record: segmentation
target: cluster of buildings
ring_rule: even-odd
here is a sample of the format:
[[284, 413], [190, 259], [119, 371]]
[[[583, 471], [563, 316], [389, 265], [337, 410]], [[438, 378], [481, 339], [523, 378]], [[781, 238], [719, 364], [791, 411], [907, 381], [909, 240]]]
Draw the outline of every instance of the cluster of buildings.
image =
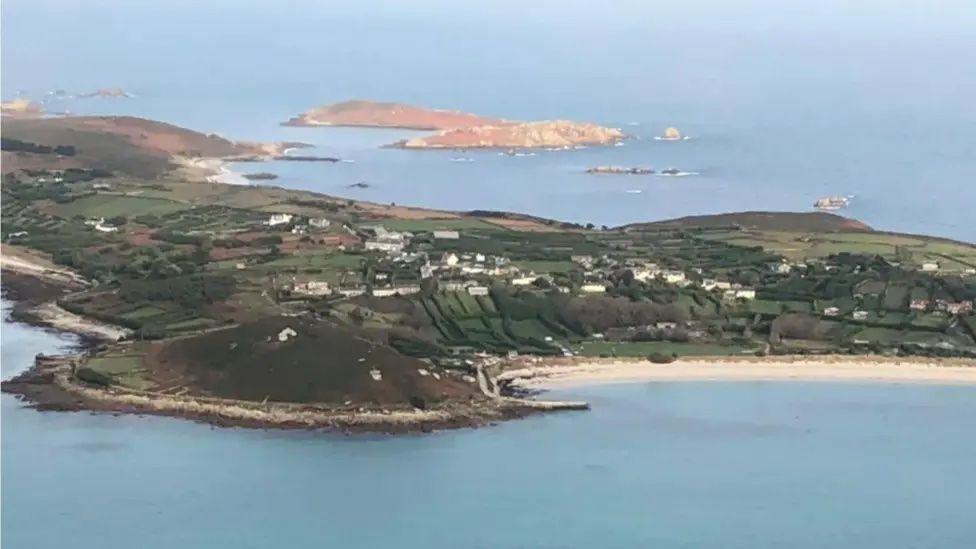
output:
[[263, 224], [269, 227], [291, 226], [290, 232], [293, 234], [304, 234], [310, 230], [324, 230], [330, 228], [331, 222], [325, 218], [308, 218], [303, 222], [298, 218], [292, 214], [286, 213], [272, 213], [269, 217]]
[[110, 233], [116, 232], [119, 230], [117, 226], [107, 223], [104, 218], [93, 218], [85, 220], [84, 224], [91, 227], [95, 230], [99, 232]]
[[413, 234], [408, 232], [389, 231], [381, 225], [361, 228], [369, 237], [364, 243], [365, 250], [381, 251], [391, 255], [398, 255], [404, 252], [404, 250], [409, 244]]

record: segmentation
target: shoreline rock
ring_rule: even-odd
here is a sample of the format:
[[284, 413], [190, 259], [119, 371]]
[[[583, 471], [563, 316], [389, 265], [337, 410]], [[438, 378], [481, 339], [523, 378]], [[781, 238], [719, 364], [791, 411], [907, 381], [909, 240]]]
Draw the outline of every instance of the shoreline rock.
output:
[[485, 126], [443, 131], [433, 135], [402, 140], [391, 145], [395, 148], [412, 149], [462, 149], [485, 148], [524, 149], [549, 148], [553, 149], [612, 145], [621, 141], [626, 137], [622, 131], [616, 128], [609, 128], [590, 123], [557, 120], [553, 121], [527, 122], [500, 126]]
[[586, 173], [590, 174], [631, 175], [651, 175], [656, 173], [654, 169], [651, 168], [635, 167], [626, 168], [628, 167], [606, 166], [599, 166], [586, 169]]

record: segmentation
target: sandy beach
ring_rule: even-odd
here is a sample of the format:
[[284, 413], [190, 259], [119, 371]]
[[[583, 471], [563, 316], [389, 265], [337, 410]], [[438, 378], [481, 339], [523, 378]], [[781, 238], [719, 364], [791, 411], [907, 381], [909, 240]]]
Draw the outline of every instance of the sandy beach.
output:
[[540, 363], [508, 370], [498, 376], [496, 381], [525, 389], [554, 389], [598, 384], [659, 381], [742, 381], [759, 380], [782, 381], [832, 381], [953, 384], [976, 384], [976, 361], [963, 359], [902, 359], [895, 357], [836, 357], [789, 357], [764, 359], [750, 358], [682, 359], [669, 364], [655, 364], [647, 361], [597, 360], [555, 363]]
[[184, 174], [191, 179], [198, 180], [204, 180], [211, 183], [222, 183], [234, 185], [249, 185], [250, 183], [243, 175], [232, 170], [228, 167], [228, 163], [224, 160], [219, 158], [198, 158], [174, 157], [174, 159], [181, 167]]

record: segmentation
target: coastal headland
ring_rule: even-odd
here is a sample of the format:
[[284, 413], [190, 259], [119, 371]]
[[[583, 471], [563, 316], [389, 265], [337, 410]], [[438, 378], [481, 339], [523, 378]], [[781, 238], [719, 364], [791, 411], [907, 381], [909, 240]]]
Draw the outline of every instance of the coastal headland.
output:
[[[213, 168], [229, 157], [278, 155], [286, 144], [253, 144], [132, 117], [62, 117], [4, 120], [3, 166], [2, 285], [17, 320], [88, 335], [76, 355], [39, 358], [34, 368], [2, 385], [40, 408], [166, 414], [223, 424], [401, 432], [483, 424], [545, 410], [586, 408], [586, 403], [537, 400], [524, 395], [521, 368], [541, 366], [555, 380], [585, 374], [593, 379], [783, 379], [795, 377], [842, 379], [962, 379], [976, 359], [976, 246], [925, 236], [878, 232], [862, 223], [829, 213], [744, 212], [602, 228], [514, 213], [479, 210], [460, 212], [385, 205], [275, 187], [227, 184], [213, 178]], [[825, 370], [840, 355], [855, 357]]]

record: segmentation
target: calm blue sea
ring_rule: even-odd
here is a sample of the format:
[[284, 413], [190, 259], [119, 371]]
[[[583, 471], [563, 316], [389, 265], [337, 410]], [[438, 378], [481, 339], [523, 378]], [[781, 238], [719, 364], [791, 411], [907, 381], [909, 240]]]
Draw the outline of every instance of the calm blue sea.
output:
[[[667, 547], [672, 548], [961, 548], [976, 545], [976, 528], [972, 520], [976, 481], [976, 388], [963, 386], [758, 382], [640, 383], [569, 390], [563, 396], [590, 400], [591, 412], [546, 415], [481, 429], [396, 437], [220, 429], [168, 418], [34, 412], [7, 394], [2, 396], [2, 542], [4, 548], [98, 549], [322, 547], [483, 548]], [[4, 377], [28, 366], [33, 352], [54, 350], [71, 342], [44, 332], [4, 322], [2, 332]]]

